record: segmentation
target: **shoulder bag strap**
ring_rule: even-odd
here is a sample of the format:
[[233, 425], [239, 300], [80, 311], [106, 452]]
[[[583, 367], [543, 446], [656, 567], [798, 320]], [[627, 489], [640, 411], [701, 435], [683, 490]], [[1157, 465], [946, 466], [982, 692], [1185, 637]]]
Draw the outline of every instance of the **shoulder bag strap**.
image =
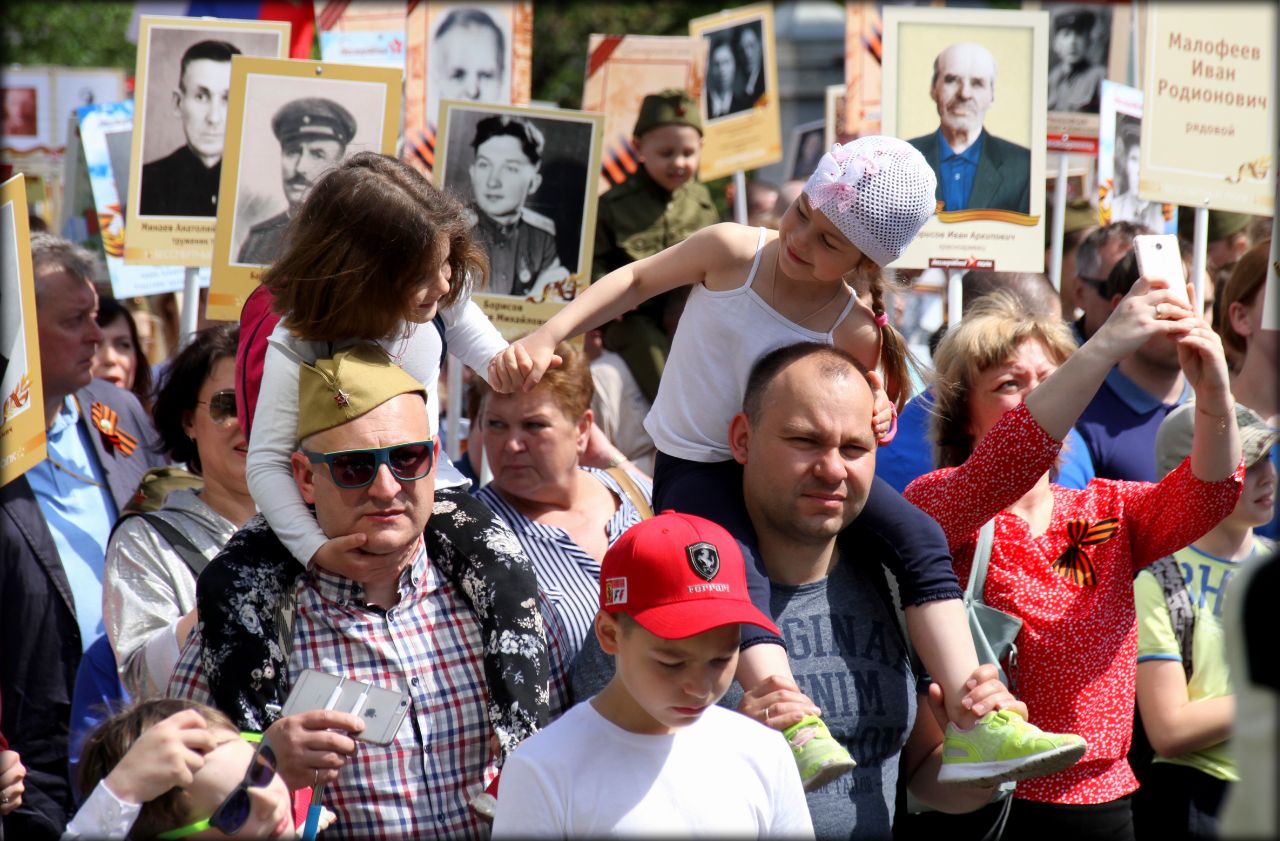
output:
[[638, 510], [642, 519], [647, 519], [653, 516], [652, 506], [646, 501], [642, 492], [636, 483], [626, 471], [619, 467], [607, 468], [605, 472], [615, 480], [634, 507]]
[[980, 530], [969, 577], [964, 595], [967, 600], [977, 603], [983, 603], [983, 595], [986, 575], [994, 539], [995, 517], [983, 524]]
[[175, 550], [197, 579], [208, 564], [209, 560], [185, 534], [163, 519], [148, 512], [140, 512], [129, 516], [141, 517], [165, 539]]
[[1195, 620], [1195, 612], [1191, 596], [1182, 572], [1181, 565], [1173, 555], [1167, 555], [1152, 563], [1149, 568], [1156, 578], [1161, 587], [1173, 630], [1178, 641], [1185, 676], [1189, 683], [1193, 670], [1193, 644]]

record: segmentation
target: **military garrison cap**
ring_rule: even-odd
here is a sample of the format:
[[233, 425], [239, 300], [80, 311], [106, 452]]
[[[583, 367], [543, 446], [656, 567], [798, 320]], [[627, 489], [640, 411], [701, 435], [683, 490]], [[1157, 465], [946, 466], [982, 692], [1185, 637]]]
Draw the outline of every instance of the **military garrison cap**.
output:
[[[1207, 242], [1229, 239], [1247, 228], [1251, 218], [1248, 214], [1225, 211], [1210, 210], [1208, 214]], [[1195, 212], [1194, 208], [1185, 207], [1180, 209], [1178, 216], [1178, 232], [1181, 237], [1189, 242], [1193, 241]]]
[[369, 344], [362, 344], [339, 352], [331, 358], [317, 360], [314, 364], [302, 364], [299, 369], [297, 438], [302, 440], [317, 433], [343, 424], [367, 413], [383, 403], [401, 394], [416, 393], [426, 397], [423, 385], [394, 363], [380, 346]]
[[323, 98], [302, 98], [290, 102], [281, 107], [272, 119], [272, 130], [282, 144], [298, 138], [313, 139], [333, 139], [345, 146], [356, 133], [356, 121], [346, 109], [334, 101]]
[[1096, 17], [1092, 11], [1086, 10], [1073, 10], [1060, 13], [1054, 18], [1053, 27], [1055, 32], [1065, 29], [1069, 29], [1079, 32], [1088, 33], [1092, 31], [1095, 25]]
[[679, 89], [668, 89], [658, 93], [647, 95], [642, 102], [633, 135], [637, 137], [654, 128], [664, 125], [685, 125], [693, 128], [702, 134], [702, 126], [698, 105], [686, 91]]

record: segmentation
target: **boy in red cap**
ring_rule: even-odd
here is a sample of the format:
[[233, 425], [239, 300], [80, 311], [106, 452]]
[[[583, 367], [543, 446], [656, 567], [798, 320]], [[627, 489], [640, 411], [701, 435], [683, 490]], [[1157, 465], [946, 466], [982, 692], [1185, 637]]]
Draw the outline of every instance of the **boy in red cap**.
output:
[[520, 745], [505, 764], [492, 837], [643, 835], [813, 837], [813, 827], [788, 743], [761, 723], [716, 704], [734, 679], [742, 622], [777, 632], [775, 625], [749, 601], [743, 558], [735, 540], [720, 526], [698, 517], [669, 511], [631, 527], [605, 554], [601, 572], [601, 605], [594, 628], [603, 651], [616, 657], [616, 674], [602, 691]]

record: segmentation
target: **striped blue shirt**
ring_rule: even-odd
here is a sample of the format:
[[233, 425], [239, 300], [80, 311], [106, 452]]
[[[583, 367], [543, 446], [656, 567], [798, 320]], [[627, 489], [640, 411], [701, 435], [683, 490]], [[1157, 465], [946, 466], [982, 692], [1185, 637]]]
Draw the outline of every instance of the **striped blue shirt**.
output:
[[[567, 651], [579, 651], [586, 637], [592, 633], [593, 621], [599, 606], [599, 589], [600, 563], [589, 555], [561, 528], [538, 523], [522, 515], [489, 484], [476, 495], [508, 524], [534, 565], [541, 590], [561, 620], [568, 638]], [[607, 487], [619, 501], [617, 509], [606, 525], [607, 542], [611, 547], [625, 530], [643, 518], [614, 478], [604, 471], [592, 468], [580, 467]], [[652, 490], [649, 484], [633, 476], [646, 501], [651, 501]]]

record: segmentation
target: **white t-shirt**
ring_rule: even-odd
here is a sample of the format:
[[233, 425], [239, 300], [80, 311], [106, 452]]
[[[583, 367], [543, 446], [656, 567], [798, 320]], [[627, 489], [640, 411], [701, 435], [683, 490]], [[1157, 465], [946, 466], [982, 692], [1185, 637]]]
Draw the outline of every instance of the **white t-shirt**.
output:
[[589, 701], [577, 704], [551, 725], [523, 742], [504, 764], [492, 838], [641, 836], [813, 838], [813, 827], [792, 753], [780, 733], [735, 712], [713, 705], [696, 722], [670, 735], [645, 735], [629, 732], [606, 720]]
[[[291, 474], [290, 456], [297, 449], [299, 360], [309, 363], [327, 357], [358, 342], [327, 343], [302, 341], [291, 335], [281, 321], [269, 338], [258, 402], [247, 456], [246, 477], [251, 495], [275, 533], [298, 561], [305, 565], [327, 539], [303, 501]], [[438, 329], [430, 323], [409, 325], [408, 336], [377, 342], [408, 373], [423, 384], [428, 396], [425, 410], [433, 437], [437, 433], [439, 413], [438, 379], [440, 371], [442, 346]], [[487, 374], [487, 362], [508, 344], [475, 303], [468, 300], [441, 311], [449, 352], [482, 376]], [[439, 488], [465, 485], [469, 482], [452, 466], [441, 447], [435, 487]]]

